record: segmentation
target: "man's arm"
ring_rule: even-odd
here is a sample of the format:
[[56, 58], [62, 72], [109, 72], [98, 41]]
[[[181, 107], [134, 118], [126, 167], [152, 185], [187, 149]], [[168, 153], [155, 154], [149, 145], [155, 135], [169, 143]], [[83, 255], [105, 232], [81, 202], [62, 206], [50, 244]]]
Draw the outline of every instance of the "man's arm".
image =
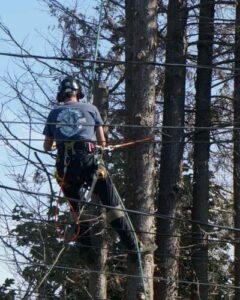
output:
[[44, 151], [48, 151], [52, 150], [52, 147], [54, 143], [54, 139], [52, 137], [46, 136], [45, 137], [43, 145]]
[[97, 126], [96, 130], [97, 144], [103, 147], [107, 146], [106, 145], [106, 141], [104, 131], [102, 126]]

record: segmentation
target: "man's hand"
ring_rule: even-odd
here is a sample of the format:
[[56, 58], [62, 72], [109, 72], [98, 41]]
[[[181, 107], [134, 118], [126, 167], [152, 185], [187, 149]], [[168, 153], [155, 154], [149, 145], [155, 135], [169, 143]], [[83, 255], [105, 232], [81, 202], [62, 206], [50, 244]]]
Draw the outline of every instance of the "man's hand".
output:
[[45, 136], [45, 139], [43, 145], [44, 151], [49, 151], [54, 150], [56, 146], [53, 138], [48, 136]]

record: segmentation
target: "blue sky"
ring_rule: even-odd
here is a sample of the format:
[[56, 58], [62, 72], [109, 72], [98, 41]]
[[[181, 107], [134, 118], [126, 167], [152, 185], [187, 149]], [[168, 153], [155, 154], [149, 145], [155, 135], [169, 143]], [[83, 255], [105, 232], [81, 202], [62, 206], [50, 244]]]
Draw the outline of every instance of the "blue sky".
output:
[[[36, 53], [46, 54], [47, 49], [46, 47], [47, 43], [39, 35], [47, 36], [48, 27], [55, 24], [55, 19], [49, 15], [47, 9], [40, 1], [36, 0], [23, 0], [17, 1], [9, 0], [1, 2], [0, 18], [1, 22], [8, 28], [16, 39], [20, 44], [24, 43], [26, 47]], [[6, 42], [2, 40], [2, 33], [0, 36], [0, 44], [1, 52], [14, 52], [13, 48], [6, 44]], [[9, 66], [10, 59], [6, 57], [0, 57], [1, 74], [5, 70], [4, 66]]]
[[[7, 1], [1, 1], [0, 20], [11, 32], [14, 37], [20, 44], [24, 42], [27, 49], [31, 49], [32, 53], [47, 55], [47, 44], [44, 39], [39, 37], [40, 35], [47, 36], [48, 26], [51, 26], [55, 24], [55, 19], [49, 15], [46, 7], [37, 0], [9, 0]], [[12, 59], [4, 56], [0, 56], [0, 76], [3, 76], [8, 71], [17, 75], [18, 69]], [[12, 277], [8, 270], [7, 265], [0, 263], [0, 284], [2, 284], [7, 277]], [[18, 52], [4, 41], [2, 33], [0, 33], [0, 52]], [[3, 174], [3, 168], [1, 168], [0, 177], [0, 181], [4, 178], [5, 174]], [[0, 254], [5, 255], [3, 249], [0, 244]], [[7, 159], [6, 156], [2, 156], [3, 159]], [[1, 146], [0, 150], [3, 150]]]
[[[6, 1], [2, 1], [0, 12], [0, 20], [10, 31], [19, 44], [24, 44], [24, 48], [28, 49], [31, 54], [51, 55], [50, 49], [44, 38], [48, 36], [48, 31], [49, 27], [56, 25], [56, 21], [54, 17], [51, 17], [45, 5], [39, 0], [10, 0]], [[6, 76], [8, 71], [9, 72], [18, 78], [23, 71], [17, 64], [19, 59], [14, 59], [10, 57], [0, 56], [0, 78]], [[8, 183], [8, 178], [4, 169], [1, 164], [2, 163], [8, 164], [8, 155], [5, 151], [5, 146], [0, 142], [0, 149], [1, 153], [0, 162], [0, 182], [3, 182], [8, 185], [12, 185], [12, 181]], [[0, 52], [20, 53], [19, 49], [10, 45], [6, 40], [6, 36], [3, 36], [0, 30]], [[12, 278], [13, 276], [9, 272], [7, 264], [3, 264], [0, 260], [0, 284], [2, 284], [7, 277]], [[91, 12], [92, 7], [96, 1], [94, 0], [81, 0], [81, 12], [87, 14]], [[0, 98], [0, 102], [5, 100], [5, 95], [7, 91], [4, 87], [3, 83], [1, 81]], [[6, 256], [6, 255], [0, 242], [0, 257]], [[10, 120], [11, 118], [11, 114], [7, 113], [5, 117]], [[22, 130], [20, 126], [18, 130]], [[17, 108], [14, 106], [13, 110]], [[0, 196], [2, 192], [0, 189]], [[62, 4], [65, 1], [61, 1]]]
[[33, 46], [37, 42], [37, 38], [38, 34], [35, 32], [38, 30], [41, 32], [45, 31], [46, 32], [49, 25], [55, 24], [55, 19], [49, 15], [46, 7], [37, 0], [26, 0], [16, 1], [8, 0], [1, 3], [1, 9], [0, 14], [2, 22], [6, 25], [19, 40], [20, 42], [24, 40], [28, 35], [34, 41]]

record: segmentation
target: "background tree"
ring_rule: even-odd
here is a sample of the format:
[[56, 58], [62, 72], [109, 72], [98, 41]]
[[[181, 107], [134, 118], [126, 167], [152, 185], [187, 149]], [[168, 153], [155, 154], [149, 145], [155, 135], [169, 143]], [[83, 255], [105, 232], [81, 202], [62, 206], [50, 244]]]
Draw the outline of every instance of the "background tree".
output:
[[[139, 126], [140, 129], [129, 128], [126, 132], [125, 139], [131, 141], [140, 140], [146, 138], [153, 138], [153, 132], [152, 127], [154, 123], [155, 109], [155, 67], [149, 63], [155, 62], [157, 39], [157, 0], [125, 0], [126, 18], [126, 41], [125, 46], [126, 62], [136, 61], [136, 64], [128, 63], [126, 65], [125, 77], [126, 91], [126, 124]], [[155, 175], [154, 164], [154, 150], [153, 143], [146, 143], [144, 144], [134, 145], [127, 150], [125, 177], [129, 179], [126, 185], [127, 194], [126, 199], [128, 206], [133, 209], [148, 213], [154, 212], [154, 179]], [[153, 218], [139, 215], [131, 215], [131, 219], [134, 220], [134, 226], [141, 242], [147, 245], [154, 250], [154, 233], [155, 223]], [[152, 290], [153, 284], [152, 280], [153, 274], [153, 252], [149, 250], [149, 254], [143, 255], [144, 271], [144, 276], [149, 279], [146, 280], [146, 289], [149, 294], [147, 299], [153, 299], [153, 294]], [[127, 299], [136, 299], [136, 292], [142, 280], [140, 277], [128, 279]], [[141, 275], [135, 265], [131, 265], [132, 273], [136, 275]]]
[[[235, 56], [234, 91], [234, 123], [233, 142], [234, 140], [233, 157], [234, 162], [233, 167], [233, 172], [234, 194], [234, 226], [238, 229], [240, 228], [240, 178], [239, 174], [240, 166], [240, 141], [239, 128], [240, 122], [239, 118], [240, 114], [240, 53], [239, 55], [240, 47], [240, 2], [237, 0], [236, 7], [236, 13], [235, 36], [235, 47], [234, 52]], [[234, 263], [234, 284], [239, 287], [240, 281], [240, 246], [238, 242], [239, 238], [239, 231], [237, 230], [235, 233], [235, 241], [234, 254], [235, 258]], [[236, 289], [235, 295], [235, 299], [240, 298], [240, 291]]]
[[[196, 87], [196, 113], [194, 143], [194, 154], [193, 158], [194, 162], [193, 185], [193, 197], [192, 220], [208, 223], [209, 191], [209, 145], [210, 140], [209, 131], [205, 129], [211, 126], [210, 110], [211, 102], [212, 65], [213, 49], [214, 27], [214, 1], [200, 1], [199, 26], [198, 51], [198, 58], [197, 62], [199, 66], [208, 66], [208, 70], [200, 68], [197, 70]], [[199, 283], [203, 282], [208, 283], [208, 258], [207, 235], [207, 229], [196, 223], [192, 223], [193, 239], [193, 245], [197, 244], [192, 250], [193, 275]], [[208, 287], [200, 285], [198, 286], [193, 286], [193, 299], [208, 299]], [[204, 131], [200, 128], [205, 128]]]
[[[201, 284], [205, 291], [209, 288], [208, 299], [232, 297], [237, 289], [231, 286], [234, 280], [233, 261], [233, 179], [232, 143], [234, 72], [233, 72], [235, 36], [235, 2], [215, 2], [215, 13], [209, 28], [214, 27], [213, 55], [211, 66], [198, 66], [198, 54], [200, 14], [200, 1], [157, 1], [157, 8], [154, 1], [104, 1], [103, 19], [98, 57], [101, 62], [96, 63], [95, 73], [97, 82], [103, 82], [109, 87], [108, 106], [108, 127], [109, 143], [118, 143], [154, 135], [155, 172], [160, 180], [156, 185], [153, 173], [153, 145], [149, 142], [111, 152], [106, 158], [113, 179], [126, 205], [147, 214], [154, 209], [154, 189], [159, 189], [158, 209], [155, 220], [158, 224], [157, 241], [159, 248], [155, 258], [157, 266], [155, 296], [172, 299], [178, 296], [187, 299], [191, 298], [191, 286], [198, 286], [191, 261], [191, 251], [196, 248], [191, 237], [193, 197], [194, 143], [194, 134], [197, 92], [196, 78], [198, 68], [203, 72], [211, 68], [211, 128], [209, 133], [209, 192], [207, 198], [209, 213], [204, 209], [208, 231], [208, 266], [208, 283]], [[91, 299], [92, 289], [89, 284], [94, 276], [107, 278], [107, 297], [116, 300], [121, 299], [125, 286], [135, 295], [138, 280], [130, 279], [126, 262], [126, 253], [109, 228], [104, 228], [109, 241], [109, 253], [105, 268], [89, 268], [87, 247], [70, 243], [62, 253], [64, 242], [57, 237], [55, 211], [59, 209], [59, 229], [64, 230], [69, 222], [64, 203], [60, 198], [58, 206], [56, 196], [59, 190], [54, 178], [54, 157], [42, 153], [42, 128], [49, 110], [54, 106], [59, 78], [71, 73], [79, 78], [86, 96], [91, 89], [93, 62], [89, 61], [94, 55], [99, 19], [100, 2], [91, 1], [91, 10], [85, 11], [83, 2], [70, 1], [43, 0], [49, 12], [58, 21], [58, 26], [52, 28], [47, 37], [52, 55], [56, 55], [56, 60], [39, 58], [28, 59], [32, 53], [28, 44], [17, 41], [5, 25], [0, 25], [1, 34], [13, 51], [29, 57], [15, 58], [22, 71], [21, 76], [6, 72], [1, 81], [1, 126], [0, 133], [8, 158], [8, 167], [1, 184], [1, 242], [8, 256], [4, 257], [14, 270], [16, 291], [24, 297], [34, 296], [61, 299], [68, 298]], [[155, 232], [153, 215], [141, 217], [137, 213], [130, 215], [136, 226], [138, 236], [152, 245]], [[152, 253], [143, 256], [145, 274], [152, 274], [153, 258]], [[157, 45], [152, 45], [152, 52], [147, 50], [156, 27], [155, 8], [157, 13]], [[152, 15], [143, 12], [148, 2], [152, 5]], [[135, 185], [140, 182], [147, 190], [133, 190]], [[149, 277], [150, 297], [153, 297], [152, 286], [153, 280]], [[141, 23], [146, 20], [150, 26], [149, 32]], [[84, 241], [84, 222], [81, 226], [81, 240]], [[94, 293], [106, 288], [104, 282]], [[6, 177], [12, 182], [11, 187], [6, 186]], [[136, 36], [127, 30], [132, 26]], [[141, 85], [136, 80], [140, 82], [145, 78], [146, 82]], [[166, 191], [166, 204], [162, 193]], [[131, 45], [133, 49], [126, 49], [126, 45]], [[47, 279], [39, 286], [46, 274]], [[171, 125], [175, 128], [161, 127]], [[53, 264], [60, 253], [58, 261]], [[139, 208], [136, 199], [141, 203]], [[201, 185], [199, 189], [207, 189]], [[188, 67], [184, 68], [185, 61]]]
[[[183, 158], [183, 153], [184, 131], [183, 132], [184, 120], [185, 86], [185, 79], [186, 47], [185, 40], [187, 13], [187, 5], [186, 1], [180, 1], [178, 2], [170, 0], [168, 6], [168, 14], [166, 44], [166, 62], [165, 73], [164, 96], [163, 123], [161, 152], [158, 203], [158, 212], [169, 217], [173, 217], [177, 216], [177, 212], [180, 208], [181, 193], [181, 166]], [[157, 241], [158, 249], [156, 253], [157, 257], [157, 270], [156, 275], [165, 278], [171, 278], [170, 282], [166, 280], [156, 282], [155, 291], [155, 299], [170, 299], [177, 298], [178, 288], [176, 284], [178, 275], [179, 238], [178, 240], [179, 232], [178, 225], [170, 218], [157, 218]], [[174, 65], [179, 63], [181, 66]]]

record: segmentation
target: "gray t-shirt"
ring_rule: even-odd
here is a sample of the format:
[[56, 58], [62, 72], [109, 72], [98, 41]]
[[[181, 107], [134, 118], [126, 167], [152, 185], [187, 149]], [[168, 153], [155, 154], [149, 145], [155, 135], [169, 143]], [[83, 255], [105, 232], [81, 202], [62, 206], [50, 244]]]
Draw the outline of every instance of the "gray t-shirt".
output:
[[98, 110], [94, 105], [86, 103], [72, 102], [68, 102], [63, 105], [57, 107], [50, 112], [44, 129], [42, 133], [46, 136], [52, 137], [56, 142], [57, 146], [66, 141], [96, 141], [95, 126], [102, 125], [103, 123], [102, 119]]

